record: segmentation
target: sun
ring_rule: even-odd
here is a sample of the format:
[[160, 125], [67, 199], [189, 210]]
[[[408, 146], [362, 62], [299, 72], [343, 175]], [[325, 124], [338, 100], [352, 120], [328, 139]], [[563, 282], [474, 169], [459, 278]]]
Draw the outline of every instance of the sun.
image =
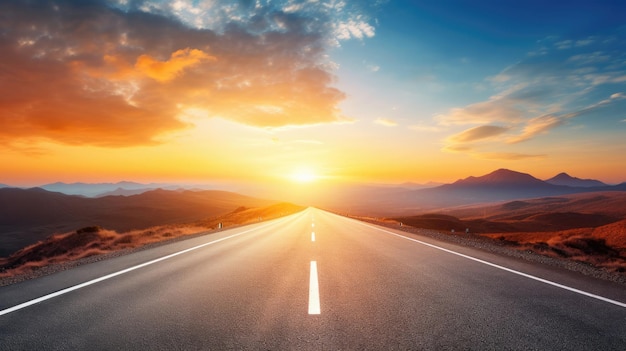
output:
[[293, 181], [299, 183], [310, 183], [315, 181], [319, 179], [319, 177], [314, 171], [309, 168], [300, 168], [295, 170], [290, 174], [289, 178]]

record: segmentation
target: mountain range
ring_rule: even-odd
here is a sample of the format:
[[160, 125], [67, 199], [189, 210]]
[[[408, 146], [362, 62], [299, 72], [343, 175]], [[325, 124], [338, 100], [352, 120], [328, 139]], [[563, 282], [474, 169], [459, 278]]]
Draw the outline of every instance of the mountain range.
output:
[[563, 173], [545, 181], [528, 174], [505, 169], [499, 169], [488, 174], [481, 176], [472, 176], [447, 184], [421, 189], [369, 187], [348, 190], [334, 190], [332, 198], [317, 201], [316, 205], [342, 212], [364, 215], [389, 216], [415, 214], [455, 206], [551, 196], [603, 191], [626, 191], [626, 183], [615, 185], [607, 185], [599, 181], [575, 178]]
[[122, 182], [112, 183], [67, 183], [59, 182], [38, 186], [42, 189], [53, 192], [58, 192], [70, 195], [80, 195], [90, 197], [94, 197], [110, 195], [116, 195], [115, 193], [111, 194], [113, 192], [121, 190], [119, 189], [135, 192], [132, 194], [137, 194], [155, 189], [174, 190], [181, 188], [175, 185], [155, 183], [145, 184], [133, 182], [123, 181]]

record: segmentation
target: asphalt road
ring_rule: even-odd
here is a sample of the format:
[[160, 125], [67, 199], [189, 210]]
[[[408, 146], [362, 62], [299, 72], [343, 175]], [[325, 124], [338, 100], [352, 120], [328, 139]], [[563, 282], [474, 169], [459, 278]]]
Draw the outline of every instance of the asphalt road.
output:
[[265, 350], [422, 350], [626, 350], [626, 289], [622, 286], [520, 261], [367, 224], [315, 209], [309, 210], [281, 219], [195, 238], [80, 267], [41, 278], [0, 288], [0, 350], [217, 350], [241, 349]]

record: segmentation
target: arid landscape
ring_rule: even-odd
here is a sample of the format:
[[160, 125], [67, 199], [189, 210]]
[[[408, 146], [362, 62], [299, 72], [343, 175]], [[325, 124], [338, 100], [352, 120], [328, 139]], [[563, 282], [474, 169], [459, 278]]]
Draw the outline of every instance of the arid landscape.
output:
[[566, 195], [513, 201], [496, 204], [466, 206], [441, 210], [435, 213], [396, 217], [392, 220], [414, 227], [432, 229], [459, 235], [476, 235], [498, 241], [520, 250], [530, 250], [545, 255], [584, 262], [616, 272], [626, 272], [626, 192], [595, 192], [586, 194]]
[[[584, 262], [608, 271], [622, 273], [626, 270], [626, 191], [620, 191], [623, 185], [611, 186], [590, 179], [582, 180], [563, 173], [544, 182], [527, 174], [501, 169], [484, 176], [461, 179], [453, 183], [418, 189], [399, 187], [363, 187], [360, 192], [355, 188], [336, 193], [334, 208], [323, 202], [314, 205], [347, 215], [386, 217], [386, 221], [416, 228], [432, 229], [448, 234], [474, 236], [519, 250], [529, 250], [547, 256]], [[217, 230], [219, 222], [225, 228], [274, 218], [302, 210], [303, 206], [262, 199], [224, 191], [196, 190], [172, 190], [152, 189], [147, 184], [145, 189], [138, 188], [126, 195], [108, 195], [92, 197], [65, 194], [37, 188], [30, 189], [0, 188], [0, 204], [6, 209], [0, 215], [0, 278], [39, 269], [45, 266], [128, 249], [198, 233]], [[88, 184], [63, 185], [64, 191], [89, 191]], [[117, 193], [124, 193], [126, 189], [118, 188]], [[413, 205], [422, 209], [410, 210]]]

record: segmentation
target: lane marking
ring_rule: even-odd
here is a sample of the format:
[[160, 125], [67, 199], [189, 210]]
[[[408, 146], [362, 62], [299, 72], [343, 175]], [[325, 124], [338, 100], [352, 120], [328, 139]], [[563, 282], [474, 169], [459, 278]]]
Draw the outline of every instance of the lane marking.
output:
[[254, 231], [262, 229], [271, 225], [277, 224], [275, 223], [269, 223], [262, 226], [251, 229], [219, 239], [193, 247], [146, 262], [126, 269], [103, 276], [80, 284], [63, 289], [58, 291], [17, 305], [0, 311], [0, 316], [25, 308], [30, 306], [68, 293], [97, 283], [150, 265], [205, 247], [211, 245]]
[[318, 280], [317, 265], [316, 261], [311, 261], [310, 266], [310, 278], [309, 295], [309, 299], [308, 314], [313, 315], [318, 315], [321, 313], [320, 308], [320, 304], [319, 287]]
[[315, 240], [315, 232], [312, 232], [311, 237], [311, 241], [314, 242], [315, 242], [316, 238]]
[[376, 230], [408, 240], [439, 250], [465, 258], [477, 262], [499, 269], [521, 276], [572, 292], [599, 300], [616, 305], [621, 307], [626, 308], [626, 303], [621, 302], [604, 297], [571, 287], [564, 285], [545, 279], [505, 267], [467, 255], [441, 247], [408, 237], [389, 231], [355, 220], [358, 223]]
[[313, 227], [315, 227], [315, 224], [313, 223], [310, 225]]

